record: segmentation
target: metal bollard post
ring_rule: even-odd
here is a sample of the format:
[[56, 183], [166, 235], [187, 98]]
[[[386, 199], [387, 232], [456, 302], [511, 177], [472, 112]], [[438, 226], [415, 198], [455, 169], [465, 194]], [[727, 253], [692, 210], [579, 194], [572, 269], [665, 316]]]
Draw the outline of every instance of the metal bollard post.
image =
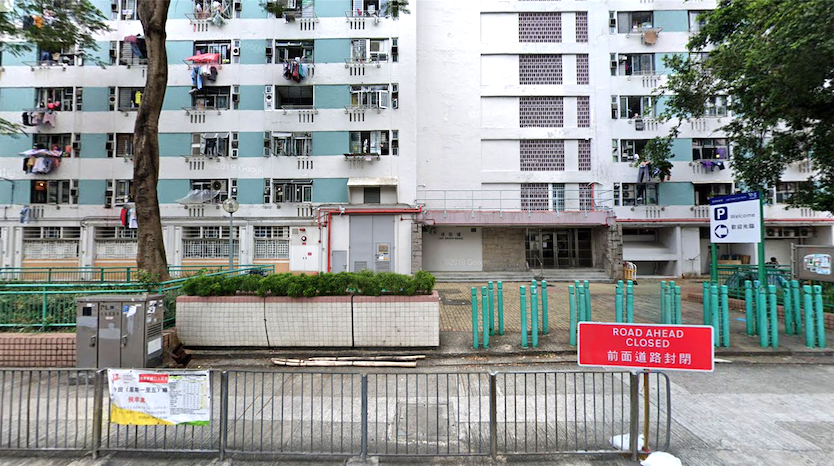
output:
[[795, 323], [795, 330], [796, 334], [800, 334], [802, 331], [802, 302], [800, 292], [800, 288], [798, 280], [792, 280], [790, 284], [791, 286], [792, 300], [794, 307], [795, 311], [794, 315]]
[[767, 315], [767, 303], [764, 285], [757, 288], [758, 303], [757, 301], [757, 329], [760, 339], [760, 345], [764, 348], [768, 346]]
[[531, 323], [532, 347], [538, 347], [538, 330], [539, 326], [538, 305], [538, 297], [537, 288], [532, 288], [531, 293]]
[[722, 285], [720, 290], [721, 306], [720, 311], [721, 313], [720, 320], [722, 328], [722, 346], [726, 347], [730, 347], [730, 325], [729, 316], [728, 293], [728, 289], [727, 285]]
[[548, 302], [547, 285], [547, 281], [543, 280], [541, 283], [542, 307], [542, 334], [549, 334], [549, 315]]
[[497, 294], [498, 292], [498, 334], [502, 336], [504, 335], [504, 326], [503, 303], [503, 292], [502, 281], [498, 281], [497, 287], [498, 289]]
[[526, 290], [525, 286], [520, 286], [520, 307], [521, 329], [521, 346], [525, 348], [528, 346], [527, 332], [526, 311]]
[[714, 330], [714, 346], [720, 346], [720, 334], [721, 330], [719, 312], [719, 297], [717, 285], [710, 285], [710, 298], [711, 320], [711, 324]]
[[490, 424], [490, 455], [494, 461], [497, 457], [497, 442], [497, 398], [496, 373], [489, 373], [489, 406], [490, 418], [489, 416]]
[[360, 446], [361, 458], [364, 463], [367, 459], [368, 443], [368, 385], [367, 374], [362, 374], [361, 379], [361, 435]]
[[816, 284], [813, 288], [815, 304], [816, 337], [818, 347], [822, 348], [826, 348], [826, 342], [824, 321], [822, 287]]
[[493, 282], [489, 280], [488, 285], [488, 303], [489, 325], [489, 336], [495, 335], [494, 310], [494, 301], [493, 297], [494, 291]]
[[475, 287], [471, 287], [471, 292], [472, 322], [473, 344], [473, 349], [478, 349], [479, 345], [479, 338], [478, 315], [478, 309], [477, 292]]
[[783, 296], [784, 311], [785, 323], [785, 331], [786, 335], [794, 335], [794, 325], [793, 310], [792, 295], [789, 282], [787, 287], [783, 288], [782, 292]]
[[754, 311], [754, 335], [759, 335], [759, 317], [761, 309], [761, 304], [760, 299], [759, 288], [760, 288], [758, 279], [753, 281], [754, 305], [753, 309]]
[[707, 282], [703, 282], [703, 290], [702, 294], [703, 308], [703, 325], [710, 325], [711, 318], [710, 301], [710, 284]]
[[808, 285], [804, 285], [802, 288], [803, 292], [804, 309], [805, 335], [806, 347], [811, 348], [815, 347], [815, 342], [814, 333], [815, 327], [813, 324], [813, 302], [812, 287]]
[[778, 348], [778, 312], [776, 296], [776, 289], [775, 285], [769, 285], [768, 288], [769, 320], [770, 334], [770, 346], [774, 348]]
[[662, 323], [667, 324], [672, 324], [672, 318], [671, 316], [672, 312], [672, 286], [669, 284], [667, 284], [664, 289], [663, 306], [663, 311], [664, 315], [661, 317]]
[[573, 285], [569, 285], [568, 288], [569, 310], [569, 341], [571, 346], [576, 346], [577, 315], [576, 308], [575, 289]]
[[585, 297], [585, 290], [581, 283], [577, 289], [577, 297], [578, 321], [581, 322], [587, 321], [586, 316], [586, 311], [585, 306], [586, 302]]
[[660, 281], [660, 316], [661, 324], [667, 324], [666, 317], [666, 286], [667, 286], [665, 281]]
[[633, 290], [633, 281], [629, 280], [626, 287], [626, 319], [628, 323], [634, 323], [634, 313]]
[[615, 321], [618, 323], [623, 323], [623, 280], [618, 280], [615, 290]]
[[592, 317], [591, 308], [591, 303], [590, 284], [588, 280], [584, 281], [586, 303], [585, 310], [585, 316], [587, 321], [593, 321]]
[[749, 280], [745, 280], [745, 298], [746, 332], [749, 337], [755, 334], [754, 318], [753, 307], [753, 293], [752, 284]]
[[674, 324], [679, 325], [683, 325], [682, 318], [682, 307], [681, 286], [675, 286], [674, 293], [675, 294], [674, 301]]
[[221, 461], [225, 460], [228, 442], [229, 396], [229, 376], [228, 371], [221, 371], [220, 416], [220, 457]]
[[489, 318], [487, 314], [488, 310], [487, 301], [488, 303], [487, 292], [487, 287], [482, 285], [481, 290], [481, 297], [482, 319], [483, 347], [483, 348], [488, 349], [489, 347]]

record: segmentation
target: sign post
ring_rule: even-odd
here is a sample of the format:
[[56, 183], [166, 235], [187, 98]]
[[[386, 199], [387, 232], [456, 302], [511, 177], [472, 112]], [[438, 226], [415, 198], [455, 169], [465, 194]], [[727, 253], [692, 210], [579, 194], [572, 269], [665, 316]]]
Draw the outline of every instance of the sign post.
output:
[[724, 196], [710, 198], [710, 231], [711, 253], [711, 281], [717, 284], [717, 258], [716, 243], [758, 243], [758, 267], [760, 283], [766, 283], [765, 262], [763, 217], [763, 196], [758, 192], [750, 192]]
[[[675, 370], [712, 372], [714, 368], [713, 326], [635, 324], [607, 323], [597, 322], [579, 322], [577, 343], [578, 361], [579, 366], [610, 367], [645, 370]], [[648, 451], [649, 433], [649, 373], [644, 372], [644, 450]], [[632, 412], [634, 416], [638, 414], [637, 397], [633, 397]], [[636, 432], [631, 432], [631, 449], [636, 448]], [[639, 373], [632, 375], [632, 384], [636, 381]]]

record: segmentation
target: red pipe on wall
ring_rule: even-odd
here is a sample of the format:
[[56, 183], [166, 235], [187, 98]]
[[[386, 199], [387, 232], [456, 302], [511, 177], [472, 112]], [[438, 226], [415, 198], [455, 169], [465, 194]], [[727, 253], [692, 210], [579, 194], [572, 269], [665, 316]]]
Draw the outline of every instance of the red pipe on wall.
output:
[[[375, 215], [388, 214], [417, 214], [422, 213], [422, 206], [415, 208], [387, 209], [353, 209], [351, 210], [345, 209], [344, 212], [340, 209], [319, 209], [319, 213], [317, 217], [317, 222], [319, 227], [320, 233], [319, 237], [321, 238], [321, 227], [326, 226], [328, 230], [327, 239], [327, 272], [331, 272], [331, 218], [333, 213], [346, 214], [344, 215], [357, 214]], [[321, 222], [324, 215], [328, 216], [326, 222]]]

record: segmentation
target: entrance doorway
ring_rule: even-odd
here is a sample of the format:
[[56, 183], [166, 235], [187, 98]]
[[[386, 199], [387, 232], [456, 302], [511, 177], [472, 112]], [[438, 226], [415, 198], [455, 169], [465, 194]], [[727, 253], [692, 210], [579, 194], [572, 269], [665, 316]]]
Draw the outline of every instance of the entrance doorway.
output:
[[592, 229], [527, 229], [526, 238], [526, 259], [528, 267], [532, 269], [541, 268], [566, 268], [593, 267], [592, 242]]

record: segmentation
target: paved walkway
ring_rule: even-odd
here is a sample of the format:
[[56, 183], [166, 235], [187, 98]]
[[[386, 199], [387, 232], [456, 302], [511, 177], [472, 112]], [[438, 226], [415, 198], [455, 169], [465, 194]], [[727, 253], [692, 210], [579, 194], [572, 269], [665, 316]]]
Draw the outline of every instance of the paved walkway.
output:
[[[476, 287], [480, 298], [480, 288], [487, 283], [438, 283], [436, 287], [441, 297], [440, 328], [444, 336], [441, 341], [444, 351], [459, 351], [472, 348], [471, 297], [471, 287]], [[779, 349], [761, 348], [758, 338], [746, 335], [745, 313], [731, 310], [731, 337], [730, 348], [716, 348], [716, 354], [731, 355], [756, 354], [834, 354], [830, 350], [806, 349], [803, 337], [784, 334], [784, 322], [780, 323]], [[549, 322], [549, 334], [539, 336], [539, 351], [573, 352], [574, 348], [569, 346], [569, 317], [567, 283], [548, 284]], [[529, 289], [529, 283], [503, 283], [505, 330], [504, 336], [493, 336], [490, 340], [490, 352], [513, 352], [520, 349], [521, 333], [521, 318], [519, 296], [519, 286], [525, 286]], [[643, 280], [634, 289], [634, 320], [638, 323], [660, 323], [660, 280]], [[615, 284], [590, 283], [593, 321], [614, 322]], [[701, 303], [690, 302], [685, 299], [688, 293], [701, 293], [701, 281], [686, 280], [676, 283], [682, 286], [682, 318], [684, 324], [703, 324], [703, 308]], [[529, 325], [530, 315], [528, 302], [527, 320]]]

